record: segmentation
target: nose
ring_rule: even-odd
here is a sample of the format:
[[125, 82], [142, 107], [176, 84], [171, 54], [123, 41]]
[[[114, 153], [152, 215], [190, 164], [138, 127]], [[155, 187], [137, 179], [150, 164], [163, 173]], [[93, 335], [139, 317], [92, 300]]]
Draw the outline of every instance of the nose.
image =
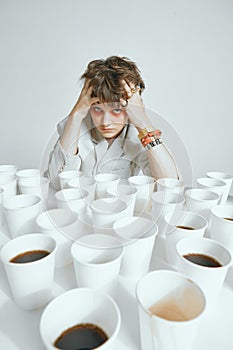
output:
[[104, 114], [102, 121], [102, 125], [106, 126], [111, 124], [111, 118], [110, 113], [106, 111]]

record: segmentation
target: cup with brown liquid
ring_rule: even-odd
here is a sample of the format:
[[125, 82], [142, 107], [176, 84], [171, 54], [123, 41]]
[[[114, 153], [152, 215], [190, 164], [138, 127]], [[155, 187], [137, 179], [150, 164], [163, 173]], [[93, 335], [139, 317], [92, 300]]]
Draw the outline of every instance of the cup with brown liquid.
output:
[[45, 309], [41, 317], [40, 324], [40, 333], [44, 344], [47, 350], [59, 349], [64, 350], [74, 349], [81, 350], [103, 349], [110, 350], [114, 349], [115, 340], [120, 328], [121, 320], [119, 308], [112, 298], [96, 290], [88, 288], [78, 288], [67, 291], [53, 300]]
[[167, 226], [166, 230], [165, 249], [165, 253], [167, 262], [175, 266], [177, 260], [176, 243], [181, 239], [187, 237], [203, 237], [208, 224], [207, 220], [203, 217], [195, 213], [187, 211], [178, 211], [174, 212], [165, 214], [164, 220]]
[[141, 346], [141, 350], [178, 350], [191, 349], [198, 330], [199, 324], [205, 312], [205, 297], [203, 292], [198, 285], [185, 276], [177, 272], [170, 270], [157, 270], [146, 274], [139, 282], [137, 286], [136, 293], [138, 303], [139, 315]]
[[56, 242], [53, 238], [39, 233], [32, 233], [15, 238], [6, 243], [1, 250], [1, 259], [3, 263], [13, 297], [15, 301], [21, 308], [30, 310], [39, 308], [51, 301], [54, 277]]
[[196, 282], [203, 290], [207, 299], [207, 306], [213, 307], [217, 304], [218, 297], [225, 279], [228, 269], [232, 262], [232, 257], [229, 251], [222, 245], [218, 242], [208, 238], [191, 237], [180, 240], [177, 244], [176, 247], [178, 258], [176, 266], [178, 271], [185, 274]]

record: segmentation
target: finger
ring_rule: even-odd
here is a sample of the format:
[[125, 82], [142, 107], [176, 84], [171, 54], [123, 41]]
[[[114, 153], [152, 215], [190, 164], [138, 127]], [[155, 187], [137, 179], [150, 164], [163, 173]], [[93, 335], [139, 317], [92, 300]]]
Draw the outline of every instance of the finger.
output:
[[122, 80], [122, 84], [124, 88], [127, 93], [127, 95], [129, 98], [133, 95], [130, 87], [128, 83], [124, 80]]

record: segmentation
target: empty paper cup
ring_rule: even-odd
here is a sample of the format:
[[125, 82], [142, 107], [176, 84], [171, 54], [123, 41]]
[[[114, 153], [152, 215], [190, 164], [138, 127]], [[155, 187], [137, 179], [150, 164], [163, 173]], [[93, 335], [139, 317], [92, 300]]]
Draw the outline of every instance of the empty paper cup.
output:
[[149, 271], [152, 254], [156, 236], [158, 232], [158, 227], [152, 222], [154, 221], [141, 217], [124, 217], [114, 222], [113, 226], [113, 230], [116, 237], [120, 240], [124, 247], [124, 253], [121, 265], [120, 274], [128, 278], [138, 279]]
[[153, 192], [155, 188], [155, 184], [156, 180], [152, 177], [144, 175], [136, 175], [138, 176], [133, 176], [129, 177], [128, 181], [133, 187], [137, 189], [136, 197], [135, 210], [135, 214], [138, 215], [146, 211], [150, 212], [151, 208], [151, 204], [150, 197], [151, 193]]
[[6, 273], [11, 291], [14, 299], [17, 304], [24, 309], [35, 309], [43, 306], [51, 300], [52, 296], [52, 291], [54, 279], [55, 255], [56, 241], [50, 237], [39, 233], [32, 233], [15, 238], [6, 243], [1, 250], [1, 257]]
[[[47, 350], [55, 350], [59, 348], [54, 344], [60, 336], [70, 331], [75, 328], [83, 329], [85, 327], [90, 330], [89, 336], [85, 337], [82, 341], [82, 343], [77, 344], [73, 343], [73, 348], [86, 349], [111, 350], [115, 349], [115, 341], [120, 329], [121, 319], [119, 308], [113, 299], [105, 294], [93, 289], [85, 288], [79, 288], [70, 290], [55, 298], [45, 309], [41, 317], [40, 324], [40, 332], [44, 345]], [[99, 342], [95, 343], [90, 346], [90, 338], [93, 335], [92, 331], [94, 331], [94, 339], [99, 339]]]
[[200, 287], [186, 276], [175, 271], [163, 270], [159, 270], [148, 273], [139, 282], [136, 289], [136, 293], [138, 304], [141, 345], [141, 350], [189, 350], [193, 349], [194, 341], [198, 334], [198, 330], [201, 321], [205, 313], [206, 305], [205, 296]]
[[222, 180], [216, 179], [214, 178], [204, 177], [196, 180], [197, 184], [197, 187], [200, 188], [206, 189], [217, 193], [220, 197], [220, 204], [223, 204], [224, 194], [227, 188], [227, 184]]
[[17, 170], [16, 175], [17, 179], [20, 180], [23, 178], [27, 178], [36, 177], [40, 176], [40, 170], [38, 169], [23, 169], [18, 171]]
[[226, 184], [227, 185], [225, 190], [222, 196], [222, 200], [221, 204], [225, 204], [226, 202], [231, 189], [232, 184], [233, 176], [227, 173], [223, 172], [210, 171], [208, 172], [207, 172], [206, 176], [212, 178], [218, 179], [224, 181]]
[[39, 215], [36, 220], [37, 225], [40, 231], [54, 238], [57, 244], [56, 259], [56, 267], [62, 267], [71, 263], [72, 262], [72, 258], [70, 253], [70, 249], [73, 242], [85, 234], [83, 231], [80, 232], [78, 217], [76, 213], [70, 210], [66, 209], [52, 209], [44, 212]]
[[117, 186], [119, 182], [119, 176], [109, 173], [103, 173], [99, 174], [95, 174], [94, 178], [96, 182], [96, 190], [95, 194], [96, 196], [95, 198], [97, 199], [107, 197], [106, 190], [107, 188], [112, 187], [113, 190], [117, 191]]
[[61, 189], [65, 189], [68, 188], [68, 182], [72, 179], [79, 177], [83, 175], [83, 173], [82, 171], [74, 170], [65, 170], [67, 171], [63, 171], [60, 173], [58, 175], [59, 180]]
[[85, 190], [80, 189], [76, 188], [70, 188], [62, 190], [56, 192], [55, 197], [57, 202], [58, 208], [70, 209], [79, 214], [84, 211], [85, 212], [86, 211], [86, 207], [88, 203], [88, 192]]
[[182, 196], [184, 192], [185, 186], [184, 182], [182, 180], [173, 178], [160, 178], [156, 181], [157, 187], [157, 191], [170, 191]]
[[45, 177], [36, 176], [32, 177], [25, 177], [18, 180], [18, 184], [20, 192], [23, 194], [33, 194], [39, 196], [42, 200], [46, 202], [48, 197], [49, 186], [50, 180]]
[[209, 233], [211, 238], [219, 242], [225, 246], [231, 253], [233, 256], [233, 206], [231, 205], [220, 205], [212, 208], [210, 212], [209, 229], [208, 227]]
[[188, 211], [194, 212], [204, 217], [208, 220], [209, 220], [210, 210], [213, 206], [217, 205], [220, 199], [220, 196], [215, 192], [205, 189], [188, 189], [185, 193], [185, 197], [186, 201], [185, 206]]
[[84, 190], [86, 190], [88, 193], [88, 203], [90, 204], [95, 198], [95, 192], [96, 184], [95, 180], [91, 177], [89, 177], [84, 175], [70, 180], [68, 182], [68, 187], [71, 188], [78, 188]]
[[6, 221], [11, 238], [17, 237], [17, 236], [33, 232], [36, 228], [36, 223], [35, 221], [37, 216], [41, 213], [42, 209], [42, 203], [40, 197], [30, 194], [20, 194], [22, 195], [17, 195], [4, 200], [3, 203], [3, 210]]
[[100, 290], [108, 294], [113, 297], [116, 295], [118, 278], [123, 252], [123, 247], [120, 241], [108, 235], [102, 234], [91, 234], [81, 238], [74, 242], [71, 248], [71, 252], [73, 259], [77, 284], [78, 287], [88, 287]]
[[107, 196], [111, 198], [117, 197], [118, 198], [121, 200], [123, 200], [127, 205], [127, 206], [126, 216], [133, 216], [135, 205], [136, 200], [136, 196], [137, 190], [130, 185], [128, 184], [118, 184], [117, 189], [117, 191], [111, 187], [106, 190]]
[[15, 177], [17, 169], [16, 165], [13, 165], [9, 164], [11, 165], [6, 164], [6, 165], [4, 164], [2, 165], [0, 165], [0, 174], [6, 174], [11, 175]]
[[4, 190], [3, 197], [5, 199], [7, 199], [16, 195], [17, 193], [17, 180], [14, 175], [5, 173], [1, 173], [3, 174], [0, 174], [0, 187]]
[[92, 202], [91, 207], [93, 222], [93, 228], [96, 234], [97, 233], [106, 233], [107, 231], [112, 229], [113, 222], [120, 218], [124, 216], [127, 208], [127, 204], [123, 201], [119, 199], [115, 198], [104, 198], [100, 199], [96, 199], [96, 200]]

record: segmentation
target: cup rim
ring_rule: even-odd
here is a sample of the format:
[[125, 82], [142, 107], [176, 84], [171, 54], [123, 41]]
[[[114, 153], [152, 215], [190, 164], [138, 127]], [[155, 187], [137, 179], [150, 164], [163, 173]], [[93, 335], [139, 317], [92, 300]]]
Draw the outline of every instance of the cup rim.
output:
[[[39, 196], [32, 194], [18, 194], [11, 197], [5, 199], [2, 204], [4, 209], [6, 210], [15, 211], [28, 209], [29, 207], [33, 207], [37, 205], [41, 202], [41, 198]], [[8, 204], [15, 200], [22, 198], [23, 200], [23, 196], [25, 198], [29, 198], [34, 199], [33, 204], [28, 205], [24, 207], [13, 207], [13, 208]]]
[[[32, 176], [40, 175], [40, 169], [38, 168], [26, 168], [24, 169], [19, 170], [16, 172], [16, 176], [17, 178], [24, 177], [22, 178], [27, 177], [34, 177]], [[32, 172], [35, 174], [33, 175], [28, 175], [26, 174], [30, 172]]]
[[[155, 191], [150, 194], [151, 200], [159, 204], [165, 205], [167, 206], [179, 204], [184, 203], [185, 200], [182, 195], [174, 192], [164, 191]], [[177, 199], [177, 200], [171, 203], [165, 202], [164, 201], [164, 200], [153, 198], [161, 195], [163, 194], [165, 198], [170, 196]]]
[[[192, 199], [196, 199], [194, 200], [202, 202], [205, 201], [215, 201], [216, 199], [220, 199], [220, 195], [217, 194], [217, 193], [207, 189], [201, 188], [190, 188], [185, 191], [185, 195]], [[214, 197], [216, 198], [201, 198], [193, 197], [189, 194], [193, 193], [191, 192], [196, 193], [204, 193], [213, 195], [211, 196]]]
[[[218, 187], [216, 188], [226, 187], [226, 183], [223, 180], [215, 178], [207, 177], [201, 177], [196, 180], [198, 184], [209, 187]], [[219, 183], [220, 184], [215, 185], [210, 183], [210, 184], [204, 182], [203, 184], [203, 180], [207, 180], [210, 181], [212, 180]]]
[[[179, 189], [179, 188], [181, 189], [185, 187], [186, 186], [184, 182], [183, 181], [183, 180], [178, 179], [174, 178], [170, 178], [166, 177], [164, 178], [160, 178], [156, 180], [156, 183], [163, 187], [173, 189]], [[177, 182], [177, 185], [171, 186], [173, 185], [166, 184], [166, 181], [170, 181]]]
[[61, 172], [58, 175], [59, 178], [62, 179], [66, 179], [64, 180], [70, 179], [70, 180], [74, 178], [76, 177], [73, 177], [73, 178], [68, 176], [68, 177], [64, 175], [72, 174], [76, 174], [78, 178], [79, 175], [80, 177], [83, 176], [83, 172], [79, 170], [65, 170]]
[[[128, 179], [129, 183], [133, 184], [131, 185], [140, 186], [151, 185], [156, 183], [156, 179], [154, 177], [146, 175], [133, 175], [135, 176], [130, 176]], [[138, 183], [137, 181], [133, 181], [138, 179], [142, 178], [149, 180], [148, 181], [143, 183]]]
[[100, 250], [104, 249], [109, 250], [115, 249], [119, 250], [119, 254], [115, 258], [111, 260], [106, 262], [98, 263], [98, 266], [104, 266], [113, 264], [118, 260], [122, 258], [124, 253], [124, 248], [121, 242], [114, 237], [106, 235], [107, 234], [91, 234], [91, 236], [95, 235], [96, 236], [102, 236], [109, 237], [113, 240], [116, 241], [116, 245], [111, 247], [92, 246], [79, 241], [88, 236], [84, 236], [72, 243], [71, 248], [71, 254], [74, 260], [76, 260], [79, 264], [84, 266], [93, 267], [93, 268], [97, 265], [94, 263], [88, 262], [77, 259], [74, 250], [75, 250], [77, 246], [86, 247], [91, 249], [92, 248], [96, 250]]
[[[50, 236], [46, 236], [42, 233], [38, 232], [33, 232], [26, 235], [19, 236], [12, 239], [5, 243], [1, 249], [0, 252], [1, 259], [3, 264], [9, 266], [17, 266], [23, 268], [24, 266], [28, 266], [35, 265], [41, 262], [41, 260], [47, 259], [46, 260], [56, 253], [57, 249], [57, 245], [55, 240], [54, 238]], [[41, 259], [35, 261], [24, 263], [15, 263], [8, 260], [3, 259], [2, 255], [4, 251], [5, 250], [12, 244], [16, 241], [24, 240], [30, 238], [34, 238], [39, 237], [39, 236], [44, 238], [48, 240], [48, 239], [54, 243], [54, 247], [52, 251], [46, 256]]]
[[[122, 200], [114, 197], [115, 198], [102, 197], [104, 198], [99, 198], [94, 200], [91, 204], [90, 207], [94, 212], [98, 214], [111, 215], [119, 213], [123, 211], [127, 208], [127, 204]], [[115, 202], [119, 202], [119, 203], [121, 206], [120, 210], [116, 212], [109, 211], [100, 209], [95, 207], [94, 205], [98, 202], [102, 202], [100, 201], [110, 202], [108, 203]]]
[[66, 298], [73, 294], [83, 294], [87, 295], [87, 293], [100, 296], [101, 298], [106, 300], [107, 299], [113, 306], [115, 310], [116, 314], [116, 325], [114, 330], [110, 338], [102, 345], [104, 350], [105, 346], [104, 344], [110, 345], [115, 339], [120, 329], [121, 323], [121, 314], [118, 306], [114, 299], [108, 295], [100, 291], [90, 288], [86, 288], [83, 287], [79, 288], [74, 288], [67, 291], [54, 298], [51, 302], [46, 305], [44, 309], [40, 318], [39, 327], [40, 332], [43, 342], [46, 346], [49, 346], [54, 348], [54, 350], [56, 349], [49, 341], [48, 339], [44, 337], [43, 327], [44, 319], [49, 312], [51, 312], [50, 310], [55, 304], [56, 306], [57, 301], [61, 299]]
[[[119, 237], [122, 241], [123, 239], [123, 244], [130, 244], [136, 241], [140, 240], [144, 240], [148, 239], [152, 237], [156, 237], [158, 234], [158, 227], [154, 221], [148, 218], [137, 216], [130, 216], [122, 218], [115, 220], [112, 227], [113, 227], [114, 233], [119, 240]], [[127, 219], [131, 219], [131, 220], [135, 219], [136, 220], [138, 219], [142, 221], [150, 223], [150, 227], [147, 228], [145, 233], [140, 236], [131, 238], [127, 237], [126, 238], [116, 232], [125, 226], [118, 227], [117, 229], [116, 225], [120, 222], [127, 220]], [[155, 232], [151, 232], [152, 230], [153, 227], [155, 230]]]
[[[208, 226], [208, 222], [206, 218], [201, 215], [191, 211], [180, 209], [182, 210], [177, 210], [175, 213], [183, 213], [184, 218], [186, 216], [184, 215], [195, 217], [199, 219], [203, 222], [203, 225], [205, 222], [205, 226], [200, 227], [198, 228], [194, 228], [193, 231], [196, 231], [202, 229], [206, 229]], [[169, 212], [164, 215], [164, 222], [168, 225], [177, 229], [178, 230], [184, 230], [180, 228], [177, 228], [176, 226], [172, 225], [169, 223], [167, 218], [170, 216], [174, 215], [175, 214], [173, 212]]]
[[[110, 173], [99, 173], [94, 175], [94, 180], [98, 183], [102, 183], [116, 181], [120, 179], [118, 175]], [[102, 177], [100, 176], [105, 176], [106, 178], [104, 179], [100, 179], [99, 181], [99, 177]], [[112, 180], [111, 178], [112, 176]], [[106, 179], [107, 177], [107, 181]], [[108, 179], [109, 178], [111, 179]]]
[[[145, 313], [151, 317], [157, 318], [163, 322], [166, 323], [173, 324], [178, 326], [182, 326], [184, 322], [187, 323], [196, 322], [199, 317], [203, 316], [206, 310], [206, 303], [207, 305], [206, 297], [200, 286], [195, 282], [185, 275], [177, 271], [166, 269], [162, 269], [164, 270], [157, 270], [151, 271], [149, 272], [140, 279], [137, 283], [135, 292], [137, 301], [139, 305]], [[203, 300], [203, 305], [204, 305], [202, 310], [198, 315], [191, 319], [182, 321], [178, 321], [168, 320], [159, 316], [152, 314], [142, 303], [138, 294], [139, 294], [139, 289], [140, 285], [148, 275], [157, 274], [162, 274], [160, 273], [175, 274], [182, 278], [188, 281], [192, 282], [195, 287], [199, 291], [202, 296]]]
[[[89, 194], [87, 190], [80, 188], [76, 188], [72, 187], [72, 188], [61, 189], [55, 193], [55, 198], [60, 201], [65, 202], [67, 202], [79, 200], [85, 200], [88, 196]], [[62, 194], [67, 193], [75, 193], [76, 190], [76, 192], [78, 191], [82, 192], [80, 198], [65, 198], [65, 194], [63, 197]]]
[[[75, 224], [79, 219], [79, 217], [77, 213], [69, 209], [61, 208], [52, 208], [54, 209], [49, 209], [44, 211], [37, 216], [36, 219], [36, 223], [39, 228], [44, 230], [46, 231], [50, 231], [54, 228], [52, 227], [56, 227], [57, 230], [61, 230], [70, 226], [71, 225]], [[53, 218], [48, 214], [53, 213], [59, 213], [59, 211], [62, 212], [63, 210], [63, 213], [66, 212], [70, 214], [72, 213], [72, 215], [74, 218], [74, 220], [68, 224], [66, 225], [58, 226], [57, 223], [54, 223]], [[40, 222], [42, 217], [46, 216], [45, 217], [47, 216], [47, 220], [52, 224], [48, 227], [48, 225], [44, 225], [42, 221], [42, 223]]]
[[[233, 175], [230, 174], [230, 173], [219, 171], [209, 171], [205, 174], [209, 177], [212, 178], [214, 178], [222, 180], [231, 180], [233, 179]], [[221, 175], [226, 177], [216, 177], [215, 178], [214, 174], [219, 174], [221, 176]]]

